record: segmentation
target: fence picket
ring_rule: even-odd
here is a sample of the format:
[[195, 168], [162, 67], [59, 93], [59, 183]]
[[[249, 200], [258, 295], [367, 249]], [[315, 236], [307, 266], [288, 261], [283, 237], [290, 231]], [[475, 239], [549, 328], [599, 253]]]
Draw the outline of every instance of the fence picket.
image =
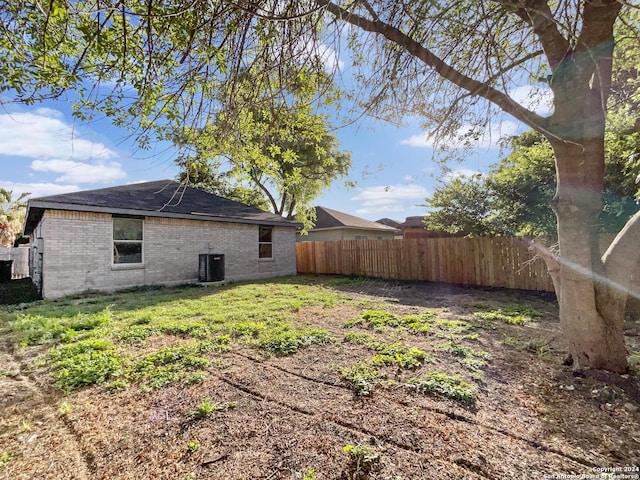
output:
[[525, 239], [517, 237], [481, 238], [443, 238], [388, 240], [348, 240], [321, 242], [300, 242], [296, 244], [297, 271], [301, 273], [357, 275], [400, 280], [420, 280], [469, 285], [502, 287], [531, 290], [553, 291], [553, 286], [542, 258], [537, 258]]

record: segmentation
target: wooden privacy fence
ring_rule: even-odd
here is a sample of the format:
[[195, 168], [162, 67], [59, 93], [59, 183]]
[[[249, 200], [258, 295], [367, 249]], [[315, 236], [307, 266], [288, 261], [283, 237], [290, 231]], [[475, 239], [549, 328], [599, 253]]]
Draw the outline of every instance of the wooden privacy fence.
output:
[[516, 237], [502, 237], [498, 238], [480, 237], [476, 238], [439, 238], [392, 240], [352, 240], [296, 243], [297, 272], [302, 273], [354, 275], [400, 280], [418, 280], [477, 286], [489, 286], [542, 291], [554, 291], [552, 282], [542, 258], [537, 258], [525, 239]]

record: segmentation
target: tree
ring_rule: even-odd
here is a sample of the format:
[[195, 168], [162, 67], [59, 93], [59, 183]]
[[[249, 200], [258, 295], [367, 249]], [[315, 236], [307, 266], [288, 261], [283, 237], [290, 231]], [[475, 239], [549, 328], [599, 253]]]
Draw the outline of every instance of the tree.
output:
[[[352, 2], [324, 0], [268, 0], [264, 2], [190, 2], [54, 0], [44, 4], [30, 0], [6, 2], [0, 15], [0, 89], [13, 90], [19, 100], [33, 101], [43, 94], [56, 96], [66, 89], [79, 88], [85, 111], [100, 108], [120, 122], [130, 121], [143, 130], [138, 134], [143, 145], [150, 140], [145, 134], [156, 124], [158, 137], [163, 138], [179, 124], [200, 124], [215, 110], [238, 110], [233, 87], [241, 69], [270, 65], [269, 72], [277, 72], [279, 84], [286, 85], [292, 81], [289, 70], [279, 69], [283, 65], [321, 70], [326, 67], [326, 42], [348, 40], [356, 68], [357, 102], [375, 116], [394, 118], [418, 114], [429, 128], [436, 128], [442, 144], [450, 134], [470, 131], [464, 126], [483, 127], [494, 114], [504, 112], [545, 136], [554, 150], [557, 190], [552, 204], [557, 218], [559, 253], [538, 246], [547, 262], [559, 301], [560, 321], [576, 366], [623, 372], [627, 367], [623, 328], [623, 314], [632, 271], [639, 259], [640, 213], [633, 216], [601, 258], [596, 225], [602, 208], [606, 113], [613, 71], [618, 68], [615, 53], [637, 40], [638, 10], [621, 0], [562, 1], [528, 0], [440, 2], [363, 0]], [[530, 78], [544, 79], [553, 95], [553, 113], [547, 117], [537, 114], [529, 104], [518, 102], [512, 91], [527, 84]], [[223, 84], [229, 95], [222, 103], [211, 94]], [[115, 86], [108, 95], [96, 87], [107, 82]], [[627, 27], [623, 36], [613, 37], [616, 24]], [[268, 91], [267, 84], [255, 84], [255, 92]], [[256, 78], [263, 78], [256, 67]]]
[[12, 200], [13, 192], [0, 188], [0, 247], [9, 247], [13, 246], [16, 239], [21, 235], [24, 218], [26, 211], [26, 202], [22, 201], [31, 193], [23, 193], [16, 200]]
[[[339, 150], [338, 138], [329, 130], [326, 115], [313, 113], [315, 86], [314, 76], [300, 74], [292, 92], [286, 95], [259, 97], [242, 110], [235, 112], [221, 112], [203, 128], [182, 137], [180, 143], [196, 148], [192, 156], [180, 162], [185, 170], [182, 177], [189, 180], [195, 173], [197, 183], [240, 198], [244, 197], [257, 206], [267, 205], [274, 213], [289, 217], [293, 216], [304, 225], [303, 231], [312, 227], [315, 219], [312, 203], [336, 178], [347, 175], [351, 165], [350, 154]], [[236, 96], [244, 97], [254, 94], [251, 75], [243, 75], [236, 86]], [[324, 103], [331, 103], [329, 95], [324, 98]], [[224, 172], [223, 162], [228, 167]]]
[[433, 196], [427, 199], [427, 205], [433, 209], [425, 217], [424, 223], [427, 229], [434, 231], [443, 231], [453, 235], [478, 236], [490, 236], [498, 233], [493, 224], [492, 205], [493, 201], [485, 186], [481, 175], [475, 175], [463, 178], [456, 177], [435, 190]]

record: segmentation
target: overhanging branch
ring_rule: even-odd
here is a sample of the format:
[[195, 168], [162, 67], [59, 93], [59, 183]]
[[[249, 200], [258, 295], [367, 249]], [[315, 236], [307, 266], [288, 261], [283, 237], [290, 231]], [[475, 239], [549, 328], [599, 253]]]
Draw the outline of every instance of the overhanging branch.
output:
[[475, 80], [463, 74], [440, 58], [427, 48], [395, 27], [379, 20], [371, 20], [357, 14], [352, 13], [328, 0], [315, 0], [317, 5], [322, 6], [335, 17], [368, 32], [379, 34], [388, 40], [402, 47], [412, 55], [437, 72], [440, 76], [473, 95], [481, 97], [495, 104], [503, 110], [530, 127], [542, 132], [546, 131], [547, 119], [525, 108], [506, 94], [492, 87], [486, 83]]

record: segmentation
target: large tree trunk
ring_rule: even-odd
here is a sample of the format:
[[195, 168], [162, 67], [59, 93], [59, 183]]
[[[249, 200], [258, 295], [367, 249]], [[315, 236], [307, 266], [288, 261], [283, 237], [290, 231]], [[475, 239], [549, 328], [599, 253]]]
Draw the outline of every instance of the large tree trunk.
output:
[[627, 370], [626, 352], [623, 332], [624, 314], [627, 295], [625, 290], [610, 288], [601, 255], [598, 238], [598, 220], [601, 209], [600, 190], [598, 184], [602, 175], [598, 172], [603, 157], [596, 140], [579, 145], [567, 142], [559, 142], [554, 145], [558, 174], [558, 190], [554, 207], [558, 222], [558, 238], [560, 249], [557, 268], [553, 274], [559, 305], [561, 325], [576, 367], [603, 369], [621, 373]]

